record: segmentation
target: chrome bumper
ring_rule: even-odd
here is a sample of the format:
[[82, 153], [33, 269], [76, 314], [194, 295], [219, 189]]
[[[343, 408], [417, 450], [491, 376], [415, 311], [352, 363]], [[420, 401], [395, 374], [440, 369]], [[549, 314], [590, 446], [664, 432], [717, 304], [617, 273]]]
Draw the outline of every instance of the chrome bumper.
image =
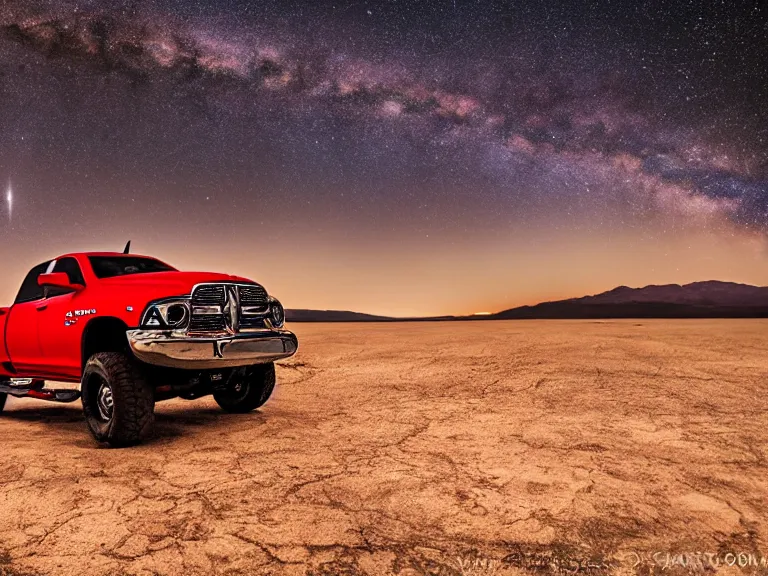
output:
[[297, 351], [298, 343], [296, 336], [288, 330], [265, 330], [230, 335], [197, 337], [166, 331], [136, 329], [127, 331], [130, 348], [138, 359], [149, 364], [171, 368], [188, 369], [214, 369], [235, 367], [269, 362], [292, 356]]

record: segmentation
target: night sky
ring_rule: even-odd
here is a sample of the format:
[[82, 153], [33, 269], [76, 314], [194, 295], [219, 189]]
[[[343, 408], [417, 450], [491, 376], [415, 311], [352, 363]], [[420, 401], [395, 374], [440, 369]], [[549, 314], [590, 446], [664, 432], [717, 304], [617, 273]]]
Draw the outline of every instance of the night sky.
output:
[[346, 309], [393, 315], [426, 315], [494, 311], [521, 304], [598, 292], [615, 287], [716, 279], [768, 285], [768, 9], [756, 2], [490, 2], [458, 0], [313, 2], [184, 0], [45, 2], [0, 0], [0, 180], [4, 192], [0, 215], [1, 301], [9, 304], [28, 268], [70, 250], [119, 250], [131, 238], [135, 252], [155, 256], [182, 269], [224, 271], [259, 280], [289, 308]]

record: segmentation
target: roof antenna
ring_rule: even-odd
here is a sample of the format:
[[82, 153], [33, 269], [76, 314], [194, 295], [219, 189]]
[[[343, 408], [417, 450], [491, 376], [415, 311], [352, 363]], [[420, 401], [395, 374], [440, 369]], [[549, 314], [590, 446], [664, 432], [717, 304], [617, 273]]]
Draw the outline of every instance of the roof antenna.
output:
[[131, 241], [129, 240], [125, 246], [124, 251], [123, 249], [123, 254], [129, 254], [130, 250]]

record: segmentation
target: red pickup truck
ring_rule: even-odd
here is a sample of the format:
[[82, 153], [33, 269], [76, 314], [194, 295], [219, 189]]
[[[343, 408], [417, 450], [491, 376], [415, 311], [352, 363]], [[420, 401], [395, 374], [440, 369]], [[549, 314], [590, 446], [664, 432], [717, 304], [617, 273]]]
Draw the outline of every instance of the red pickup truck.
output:
[[[87, 424], [96, 440], [114, 446], [134, 445], [152, 433], [155, 401], [177, 397], [193, 399], [210, 394], [226, 412], [248, 412], [266, 403], [275, 386], [274, 361], [294, 355], [299, 345], [296, 336], [284, 328], [284, 307], [259, 284], [245, 278], [216, 273], [182, 272], [154, 258], [130, 254], [128, 245], [124, 253], [72, 253], [35, 266], [27, 275], [12, 306], [0, 308], [0, 413], [9, 395], [64, 402], [81, 399]], [[46, 389], [44, 380], [78, 383], [77, 389]]]

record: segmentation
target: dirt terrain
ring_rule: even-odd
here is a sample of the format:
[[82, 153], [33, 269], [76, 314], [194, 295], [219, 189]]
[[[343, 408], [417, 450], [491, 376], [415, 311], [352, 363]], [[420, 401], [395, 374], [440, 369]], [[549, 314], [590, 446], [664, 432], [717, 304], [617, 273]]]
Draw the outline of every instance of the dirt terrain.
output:
[[[298, 354], [278, 368], [279, 388], [265, 408], [249, 415], [224, 415], [211, 399], [159, 403], [156, 440], [134, 449], [112, 450], [96, 446], [86, 431], [79, 406], [11, 400], [0, 420], [0, 575], [11, 574], [369, 574], [373, 575], [571, 573], [656, 574], [681, 572], [680, 561], [701, 552], [720, 564], [719, 573], [767, 573], [759, 560], [768, 554], [768, 321], [535, 321], [381, 324], [294, 324], [302, 345]], [[745, 555], [747, 567], [729, 566], [728, 553]], [[687, 571], [709, 568], [688, 564]]]

